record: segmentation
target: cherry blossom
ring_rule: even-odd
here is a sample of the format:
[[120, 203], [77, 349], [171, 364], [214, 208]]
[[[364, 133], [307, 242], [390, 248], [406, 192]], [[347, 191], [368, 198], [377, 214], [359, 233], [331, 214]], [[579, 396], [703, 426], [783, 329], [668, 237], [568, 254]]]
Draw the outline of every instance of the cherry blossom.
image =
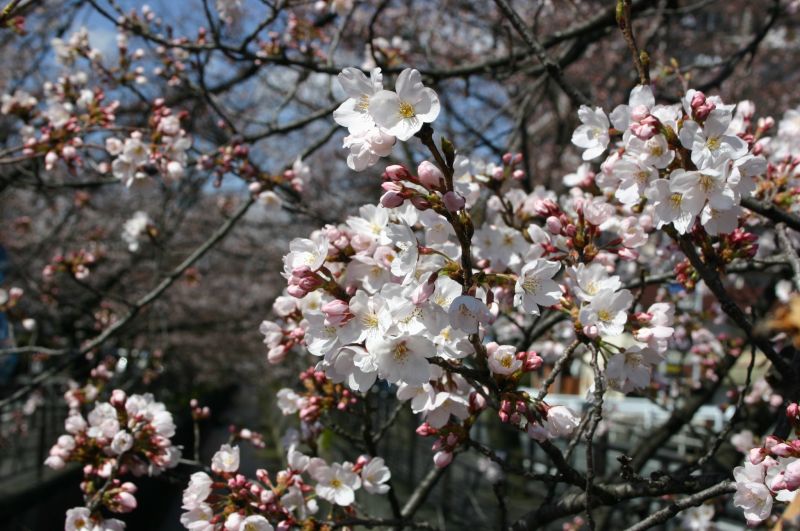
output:
[[582, 124], [575, 131], [572, 136], [572, 143], [584, 150], [582, 156], [583, 160], [592, 160], [600, 156], [606, 149], [610, 140], [608, 130], [610, 126], [608, 118], [601, 108], [598, 107], [593, 109], [587, 106], [581, 106], [578, 112], [578, 116]]
[[378, 125], [389, 133], [402, 141], [406, 141], [419, 131], [424, 123], [433, 122], [438, 116], [440, 109], [439, 99], [435, 91], [423, 85], [420, 73], [414, 69], [405, 69], [399, 75], [396, 84], [396, 92], [384, 90], [375, 93], [370, 100], [369, 109], [370, 114]]

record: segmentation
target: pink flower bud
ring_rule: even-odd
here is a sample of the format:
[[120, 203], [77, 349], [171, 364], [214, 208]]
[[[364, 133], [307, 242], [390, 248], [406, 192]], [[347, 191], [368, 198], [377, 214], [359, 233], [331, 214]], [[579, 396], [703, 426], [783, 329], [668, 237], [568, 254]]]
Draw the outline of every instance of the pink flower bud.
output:
[[48, 170], [52, 169], [55, 164], [58, 160], [58, 155], [53, 151], [49, 151], [45, 157], [45, 168]]
[[109, 401], [112, 405], [116, 407], [120, 407], [124, 406], [125, 402], [126, 402], [127, 396], [124, 390], [116, 389], [112, 391], [111, 397]]
[[62, 156], [67, 160], [74, 159], [77, 155], [77, 153], [75, 147], [68, 145], [69, 146], [65, 146], [62, 150]]
[[525, 172], [520, 169], [516, 169], [512, 174], [512, 178], [519, 181], [523, 180], [525, 177]]
[[132, 494], [128, 492], [122, 491], [117, 494], [114, 498], [114, 502], [119, 512], [125, 513], [133, 511], [137, 507], [137, 503], [136, 499]]
[[593, 325], [588, 325], [590, 326], [584, 326], [583, 328], [583, 332], [588, 338], [593, 339], [597, 337], [599, 333], [597, 326]]
[[487, 403], [485, 397], [477, 392], [472, 392], [469, 397], [469, 408], [471, 413], [477, 413], [483, 410], [487, 407]]
[[445, 206], [449, 211], [454, 213], [464, 208], [466, 203], [464, 197], [457, 193], [452, 191], [449, 191], [443, 195], [443, 202]]
[[524, 362], [524, 370], [529, 371], [534, 371], [539, 369], [543, 364], [543, 359], [535, 352], [528, 352], [527, 357]]
[[510, 165], [513, 160], [513, 154], [509, 152], [507, 152], [502, 156], [502, 160], [505, 165]]
[[330, 326], [339, 326], [349, 319], [350, 315], [348, 303], [339, 299], [334, 299], [324, 304], [321, 308], [322, 312], [325, 314], [326, 318], [325, 322]]
[[441, 188], [444, 184], [444, 175], [434, 164], [428, 161], [423, 161], [418, 167], [417, 171], [420, 183], [428, 189], [432, 190]]
[[800, 486], [800, 459], [797, 459], [788, 464], [784, 473], [784, 479], [786, 483], [786, 488], [789, 490], [797, 490]]
[[652, 116], [647, 116], [639, 122], [632, 123], [630, 127], [631, 132], [639, 139], [645, 141], [656, 135], [658, 124], [658, 120]]
[[416, 432], [419, 436], [426, 437], [436, 434], [437, 430], [433, 428], [426, 422], [419, 426], [416, 430]]
[[380, 201], [381, 205], [387, 208], [395, 208], [401, 206], [404, 202], [404, 197], [396, 192], [389, 191], [385, 193], [381, 196]]
[[50, 455], [44, 462], [45, 465], [55, 470], [59, 470], [65, 467], [65, 463], [64, 459], [58, 456], [54, 455]]
[[716, 107], [715, 104], [707, 100], [705, 104], [701, 105], [694, 109], [694, 117], [699, 120], [705, 120]]
[[385, 169], [384, 176], [387, 179], [394, 181], [411, 180], [411, 174], [404, 166], [400, 165], [390, 165]]
[[791, 457], [794, 453], [794, 447], [784, 442], [775, 445], [770, 449], [771, 453], [776, 456], [783, 457]]
[[555, 235], [560, 234], [562, 227], [562, 225], [558, 217], [553, 216], [549, 216], [546, 221], [546, 226], [549, 232]]
[[696, 91], [693, 95], [690, 105], [693, 110], [705, 104], [706, 102], [706, 97], [704, 93], [700, 91]]
[[758, 464], [762, 462], [765, 457], [765, 453], [763, 448], [752, 448], [748, 453], [748, 460], [753, 464]]
[[436, 277], [435, 273], [430, 275], [427, 281], [420, 284], [413, 292], [411, 298], [413, 304], [419, 305], [427, 301], [432, 294], [434, 293], [436, 285], [435, 286]]
[[439, 451], [434, 455], [433, 460], [436, 468], [444, 468], [448, 466], [452, 462], [453, 458], [452, 452], [446, 451]]
[[421, 211], [428, 210], [431, 206], [429, 202], [425, 198], [416, 195], [411, 197], [411, 201], [415, 208]]
[[763, 118], [759, 118], [757, 123], [758, 129], [763, 130], [767, 130], [772, 128], [775, 124], [774, 118], [770, 117]]

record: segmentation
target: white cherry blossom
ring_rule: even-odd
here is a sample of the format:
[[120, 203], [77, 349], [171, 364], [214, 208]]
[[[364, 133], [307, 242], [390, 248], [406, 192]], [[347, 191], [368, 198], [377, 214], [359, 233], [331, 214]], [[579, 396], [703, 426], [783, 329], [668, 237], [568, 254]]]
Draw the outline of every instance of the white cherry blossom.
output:
[[338, 76], [339, 83], [348, 97], [333, 113], [334, 120], [340, 125], [347, 128], [351, 134], [366, 131], [374, 128], [375, 124], [369, 112], [370, 102], [373, 96], [383, 89], [381, 69], [376, 67], [371, 70], [369, 79], [361, 70], [347, 66]]
[[371, 494], [384, 494], [390, 490], [390, 486], [386, 483], [391, 479], [391, 473], [389, 469], [385, 464], [384, 458], [379, 457], [373, 457], [362, 469], [360, 474], [363, 488]]
[[437, 118], [440, 110], [440, 104], [436, 92], [422, 84], [420, 73], [414, 69], [405, 69], [399, 75], [395, 86], [396, 92], [384, 90], [375, 93], [370, 100], [369, 112], [377, 125], [402, 141], [408, 140], [422, 128], [423, 123], [432, 122]]
[[535, 315], [539, 315], [541, 306], [547, 307], [557, 304], [562, 294], [558, 284], [552, 279], [558, 271], [560, 267], [559, 263], [543, 260], [534, 260], [523, 267], [516, 282], [514, 304], [522, 306], [525, 312]]
[[603, 153], [606, 149], [610, 140], [609, 133], [610, 124], [608, 118], [602, 109], [598, 107], [593, 109], [583, 104], [578, 111], [578, 116], [582, 124], [575, 130], [572, 136], [572, 143], [583, 149], [582, 158], [587, 161], [595, 159]]
[[693, 120], [687, 120], [679, 132], [679, 137], [682, 145], [692, 151], [691, 158], [693, 163], [700, 169], [715, 167], [728, 160], [740, 158], [747, 153], [747, 143], [737, 136], [726, 134], [727, 130], [732, 118], [732, 112], [718, 108], [710, 113], [702, 126]]
[[615, 291], [611, 289], [599, 291], [589, 304], [581, 308], [579, 316], [581, 324], [585, 327], [596, 326], [600, 334], [604, 336], [615, 336], [621, 334], [627, 321], [627, 310], [633, 302], [633, 294], [628, 290]]
[[358, 474], [352, 471], [352, 465], [334, 463], [330, 466], [327, 466], [317, 470], [314, 476], [317, 481], [315, 488], [316, 493], [323, 499], [340, 506], [350, 506], [355, 500], [355, 491], [361, 487], [361, 480]]
[[426, 358], [434, 356], [436, 352], [435, 345], [426, 337], [405, 335], [392, 338], [377, 339], [371, 349], [371, 353], [376, 357], [380, 376], [391, 383], [395, 383], [401, 380], [412, 385], [420, 385], [427, 382], [430, 378], [430, 365]]
[[238, 471], [240, 460], [240, 451], [238, 446], [232, 446], [228, 444], [223, 444], [213, 457], [211, 467], [214, 472], [221, 473], [232, 473]]

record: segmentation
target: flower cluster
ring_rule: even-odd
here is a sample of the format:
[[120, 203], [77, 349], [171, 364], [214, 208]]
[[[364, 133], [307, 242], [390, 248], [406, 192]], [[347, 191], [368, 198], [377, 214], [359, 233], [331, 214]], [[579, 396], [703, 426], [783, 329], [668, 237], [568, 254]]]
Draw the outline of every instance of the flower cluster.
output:
[[205, 472], [194, 472], [183, 495], [183, 508], [186, 512], [181, 516], [181, 523], [189, 530], [266, 531], [313, 527], [319, 508], [318, 499], [331, 503], [331, 516], [340, 518], [355, 515], [356, 491], [362, 488], [371, 494], [385, 494], [390, 488], [387, 483], [392, 476], [381, 457], [360, 456], [356, 463], [329, 463], [318, 457], [309, 457], [290, 445], [287, 454], [287, 467], [272, 476], [263, 468], [256, 471], [256, 480], [249, 479], [240, 472], [240, 447], [224, 444], [212, 458], [210, 475]]
[[[302, 395], [289, 388], [283, 388], [277, 392], [277, 404], [284, 415], [299, 414], [300, 419], [308, 425], [313, 425], [322, 414], [330, 410], [346, 411], [359, 401], [353, 393], [339, 382], [335, 382], [328, 378], [324, 372], [315, 370], [313, 366], [300, 374], [300, 380], [305, 390]], [[368, 389], [369, 385], [363, 388]]]
[[733, 472], [736, 488], [733, 504], [742, 509], [749, 524], [754, 525], [770, 517], [774, 500], [785, 502], [792, 501], [800, 487], [800, 439], [796, 438], [800, 431], [800, 406], [795, 402], [786, 407], [786, 415], [790, 424], [794, 427], [795, 437], [792, 441], [769, 435], [760, 447], [751, 448], [747, 453], [747, 457], [743, 466], [736, 467]]
[[58, 273], [67, 273], [80, 280], [86, 279], [90, 274], [91, 269], [102, 257], [102, 253], [96, 248], [82, 249], [76, 251], [72, 251], [54, 256], [50, 263], [43, 268], [42, 275], [45, 280], [50, 280]]
[[379, 158], [390, 155], [395, 139], [406, 141], [419, 132], [424, 123], [433, 122], [439, 114], [440, 108], [438, 97], [434, 91], [422, 84], [420, 72], [413, 69], [404, 69], [398, 77], [395, 91], [384, 90], [381, 69], [376, 67], [371, 72], [369, 80], [359, 69], [345, 68], [339, 76], [340, 84], [348, 97], [333, 114], [337, 123], [348, 128], [349, 134], [344, 140], [344, 147], [349, 150], [347, 165], [355, 171], [361, 171], [377, 162]]
[[23, 122], [20, 131], [22, 142], [22, 155], [26, 157], [44, 157], [45, 170], [52, 170], [60, 160], [73, 172], [84, 164], [84, 158], [81, 151], [84, 147], [84, 137], [96, 128], [106, 128], [113, 125], [116, 118], [115, 114], [119, 106], [119, 101], [106, 102], [106, 97], [103, 89], [90, 87], [88, 75], [82, 71], [59, 77], [55, 82], [46, 82], [43, 86], [45, 101], [41, 107], [37, 98], [19, 89], [13, 95], [3, 94], [0, 113], [17, 117]]
[[141, 131], [135, 131], [123, 141], [115, 137], [106, 138], [105, 146], [108, 153], [115, 158], [112, 164], [113, 176], [124, 182], [126, 186], [131, 186], [134, 181], [158, 174], [173, 180], [180, 179], [184, 175], [188, 159], [186, 151], [191, 147], [192, 140], [181, 126], [181, 114], [175, 114], [165, 106], [163, 100], [157, 100], [150, 121], [151, 131], [149, 140]]
[[602, 172], [593, 180], [602, 191], [613, 194], [616, 200], [629, 207], [648, 202], [653, 205], [653, 221], [658, 229], [670, 223], [681, 234], [690, 232], [698, 218], [706, 232], [711, 235], [729, 233], [735, 229], [741, 216], [740, 201], [755, 190], [754, 177], [766, 171], [766, 159], [753, 153], [756, 136], [748, 130], [754, 108], [748, 102], [738, 106], [725, 104], [717, 97], [707, 97], [700, 91], [688, 90], [680, 105], [657, 105], [650, 86], [639, 85], [632, 91], [627, 105], [619, 105], [608, 117], [601, 108], [582, 107], [578, 113], [582, 124], [575, 131], [571, 141], [583, 150], [583, 160], [594, 160], [605, 152], [613, 136], [620, 136], [619, 146], [602, 163]]
[[[162, 403], [156, 402], [151, 394], [127, 396], [120, 388], [112, 391], [109, 401], [97, 401], [93, 395], [98, 389], [94, 386], [66, 394], [71, 411], [65, 422], [66, 434], [60, 436], [44, 464], [54, 469], [60, 469], [70, 462], [77, 462], [83, 466], [84, 480], [81, 484], [87, 506], [73, 509], [67, 513], [66, 530], [90, 530], [123, 529], [125, 524], [117, 520], [105, 520], [102, 515], [103, 509], [116, 514], [130, 512], [137, 507], [135, 484], [119, 479], [130, 473], [135, 476], [156, 475], [177, 465], [181, 455], [180, 450], [169, 441], [175, 433], [173, 418]], [[79, 408], [85, 403], [95, 403], [93, 409], [84, 417]]]

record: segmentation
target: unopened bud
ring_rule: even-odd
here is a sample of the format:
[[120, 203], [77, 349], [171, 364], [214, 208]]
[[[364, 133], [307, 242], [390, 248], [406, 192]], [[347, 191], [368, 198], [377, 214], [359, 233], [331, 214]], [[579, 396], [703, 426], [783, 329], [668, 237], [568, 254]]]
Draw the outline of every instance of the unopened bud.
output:
[[418, 167], [418, 175], [420, 183], [427, 188], [431, 190], [438, 189], [442, 187], [444, 183], [444, 175], [434, 164], [428, 161], [423, 161]]
[[449, 211], [454, 213], [464, 208], [466, 203], [464, 197], [457, 193], [452, 191], [449, 191], [443, 195], [443, 201], [445, 206]]
[[436, 468], [444, 468], [448, 466], [452, 462], [453, 458], [452, 452], [446, 451], [439, 451], [434, 455], [433, 460]]

